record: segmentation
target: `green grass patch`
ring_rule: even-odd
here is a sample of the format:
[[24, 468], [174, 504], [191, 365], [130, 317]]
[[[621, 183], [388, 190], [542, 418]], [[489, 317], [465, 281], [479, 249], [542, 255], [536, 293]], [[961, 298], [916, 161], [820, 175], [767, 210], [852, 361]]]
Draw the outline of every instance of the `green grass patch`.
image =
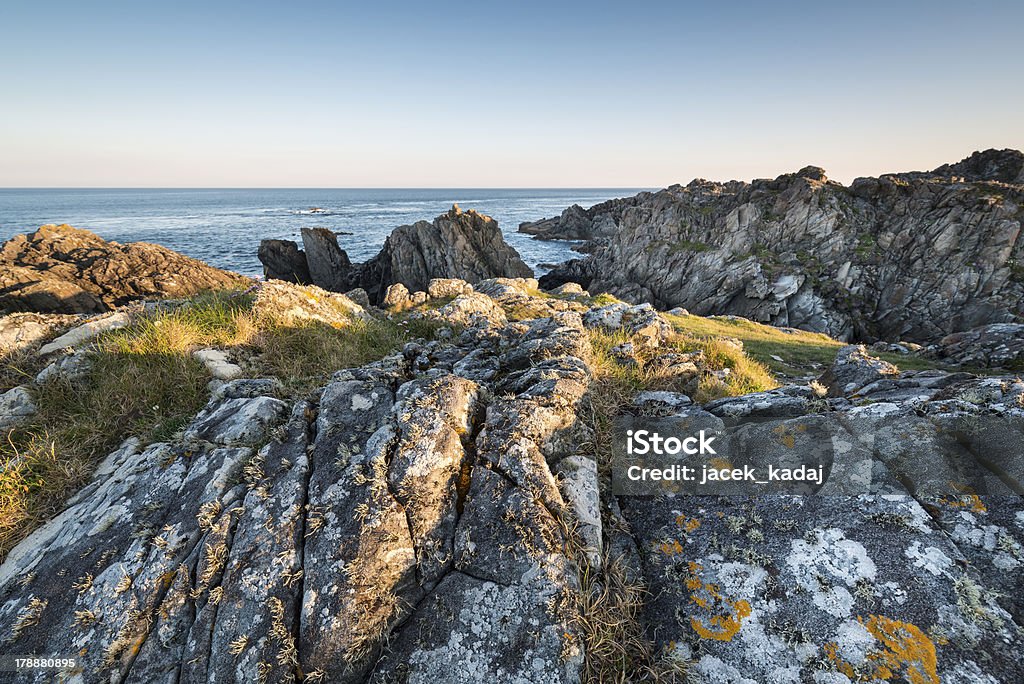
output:
[[671, 245], [669, 248], [669, 253], [673, 254], [686, 251], [699, 253], [708, 251], [712, 249], [710, 245], [698, 241], [680, 240]]
[[[0, 434], [0, 522], [0, 559], [35, 527], [60, 511], [69, 495], [87, 483], [97, 464], [129, 436], [137, 436], [145, 443], [169, 439], [191, 419], [207, 401], [210, 376], [204, 366], [193, 358], [192, 351], [206, 347], [226, 348], [243, 366], [246, 377], [276, 376], [284, 383], [286, 396], [302, 396], [326, 384], [336, 370], [363, 365], [400, 348], [409, 339], [432, 336], [441, 325], [431, 321], [339, 319], [335, 325], [310, 321], [287, 326], [253, 308], [253, 297], [230, 291], [198, 296], [185, 305], [155, 313], [126, 328], [101, 335], [88, 350], [92, 363], [87, 375], [73, 382], [60, 377], [32, 389], [39, 412], [26, 424]], [[26, 357], [5, 360], [4, 382], [27, 383], [38, 370], [38, 360]]]
[[[657, 390], [689, 393], [695, 402], [702, 403], [726, 396], [733, 396], [775, 388], [780, 384], [767, 366], [748, 356], [741, 350], [720, 339], [677, 334], [657, 348], [649, 349], [636, 344], [631, 336], [622, 331], [588, 330], [591, 350], [590, 366], [594, 377], [584, 411], [596, 437], [590, 449], [601, 468], [611, 463], [610, 449], [613, 418], [625, 409], [640, 391]], [[696, 375], [678, 374], [657, 363], [657, 359], [667, 353], [695, 353], [695, 362], [699, 369]], [[636, 364], [627, 365], [619, 362], [612, 351], [617, 345], [634, 342]], [[717, 378], [709, 372], [728, 368], [729, 372], [724, 379]]]
[[[848, 344], [834, 339], [824, 334], [788, 328], [778, 328], [741, 318], [707, 317], [692, 315], [664, 315], [678, 332], [696, 338], [734, 337], [743, 342], [744, 350], [749, 357], [763, 364], [773, 373], [787, 377], [800, 377], [815, 373], [819, 373], [832, 364], [839, 349]], [[940, 363], [914, 355], [870, 351], [870, 353], [896, 365], [903, 370], [918, 370], [944, 368]]]
[[[743, 342], [745, 352], [752, 358], [768, 367], [773, 372], [788, 376], [802, 375], [831, 364], [837, 352], [844, 344], [823, 334], [789, 329], [783, 329], [761, 324], [743, 318], [707, 317], [692, 315], [665, 315], [677, 331], [692, 338], [709, 339], [724, 337], [733, 337]], [[779, 362], [774, 356], [784, 360]]]
[[35, 398], [39, 410], [31, 422], [6, 433], [0, 448], [0, 460], [6, 464], [0, 476], [0, 558], [35, 527], [59, 512], [69, 494], [86, 484], [97, 463], [129, 436], [134, 435], [148, 442], [166, 439], [183, 425], [206, 402], [208, 377], [204, 367], [189, 356], [175, 353], [141, 354], [98, 350], [92, 367], [86, 376], [72, 383], [60, 378], [50, 381], [35, 389]]

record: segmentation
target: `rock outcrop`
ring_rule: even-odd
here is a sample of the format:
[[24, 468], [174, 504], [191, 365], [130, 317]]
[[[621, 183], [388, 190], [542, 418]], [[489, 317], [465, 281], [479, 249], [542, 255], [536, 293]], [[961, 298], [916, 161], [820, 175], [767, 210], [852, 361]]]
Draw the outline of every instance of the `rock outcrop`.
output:
[[614, 234], [617, 227], [612, 217], [634, 203], [633, 198], [609, 200], [586, 210], [578, 205], [573, 205], [564, 210], [560, 216], [535, 222], [524, 222], [519, 225], [519, 231], [543, 239], [576, 240], [590, 240], [600, 237], [609, 237]]
[[243, 286], [251, 282], [242, 276], [215, 268], [158, 245], [140, 242], [123, 245], [106, 241], [90, 232], [65, 225], [45, 225], [34, 233], [16, 236], [7, 241], [0, 250], [0, 311], [21, 311], [65, 313], [99, 313], [136, 299], [184, 297], [208, 290]]
[[595, 292], [607, 291], [631, 302], [648, 301], [663, 309], [680, 306], [698, 314], [735, 314], [771, 324], [824, 332], [843, 340], [933, 343], [950, 334], [989, 324], [1014, 322], [1024, 315], [1024, 182], [1024, 154], [1014, 150], [990, 150], [936, 170], [857, 179], [848, 187], [827, 179], [821, 169], [812, 167], [771, 180], [720, 183], [701, 180], [598, 205], [586, 211], [570, 208], [561, 218], [522, 226], [520, 230], [546, 238], [587, 238], [589, 257], [568, 262], [540, 279], [545, 288], [572, 280]]
[[352, 264], [345, 251], [338, 246], [335, 234], [324, 228], [302, 229], [303, 251], [292, 241], [263, 240], [258, 256], [263, 263], [266, 277], [301, 283], [311, 283], [329, 290], [344, 292], [357, 288], [363, 289], [373, 304], [383, 303], [388, 286], [400, 284], [413, 291], [424, 291], [432, 278], [458, 278], [471, 283], [493, 277], [530, 277], [533, 273], [512, 247], [505, 242], [496, 222], [488, 217], [471, 210], [463, 212], [457, 205], [431, 222], [423, 221], [396, 228], [387, 239], [381, 251], [373, 258], [361, 264]]
[[[837, 455], [832, 469], [868, 465], [856, 495], [615, 496], [588, 417], [597, 382], [589, 339], [592, 329], [621, 336], [650, 354], [667, 344], [672, 327], [649, 306], [592, 306], [584, 294], [544, 295], [530, 279], [492, 279], [470, 285], [445, 279], [421, 285], [427, 313], [451, 327], [434, 341], [418, 340], [374, 363], [337, 371], [329, 384], [307, 399], [287, 402], [275, 396], [273, 381], [235, 380], [219, 387], [205, 408], [173, 440], [148, 445], [131, 438], [109, 456], [64, 512], [28, 536], [0, 565], [0, 651], [23, 654], [78, 654], [79, 681], [354, 682], [598, 682], [594, 663], [603, 647], [617, 663], [656, 658], [707, 682], [1018, 681], [1024, 678], [1024, 507], [1021, 502], [1024, 384], [1018, 379], [932, 371], [902, 373], [859, 348], [845, 349], [831, 370], [832, 398], [804, 384], [697, 404], [679, 392], [645, 391], [624, 409], [625, 415], [660, 417], [680, 431], [725, 429], [744, 418], [736, 437], [751, 440], [750, 457], [784, 460], [825, 434]], [[936, 497], [925, 486], [949, 476], [953, 462], [974, 467], [979, 490]], [[640, 623], [631, 641], [608, 643], [599, 635], [633, 619]], [[642, 606], [593, 615], [624, 590]], [[705, 372], [696, 354], [677, 371], [686, 376]], [[36, 672], [25, 681], [50, 681], [52, 672]], [[971, 428], [981, 420], [996, 420], [991, 431]], [[997, 470], [990, 459], [999, 452], [1010, 455]]]
[[267, 280], [279, 280], [299, 284], [308, 284], [312, 283], [304, 251], [300, 249], [294, 241], [273, 239], [266, 239], [261, 241], [258, 250], [258, 257], [264, 268], [264, 275]]
[[974, 367], [1003, 367], [1018, 370], [1024, 369], [1024, 323], [996, 323], [949, 335], [924, 350], [926, 354], [950, 364]]

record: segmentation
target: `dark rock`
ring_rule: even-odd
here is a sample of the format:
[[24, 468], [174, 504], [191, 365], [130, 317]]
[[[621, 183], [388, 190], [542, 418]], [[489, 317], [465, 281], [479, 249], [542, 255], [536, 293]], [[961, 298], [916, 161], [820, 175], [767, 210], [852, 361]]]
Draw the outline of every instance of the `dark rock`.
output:
[[91, 232], [64, 225], [45, 225], [34, 233], [16, 236], [7, 241], [0, 250], [0, 310], [70, 313], [99, 313], [137, 299], [185, 297], [205, 290], [238, 287], [249, 284], [249, 280], [233, 273], [217, 269], [158, 245], [140, 242], [123, 245], [105, 241]]
[[701, 180], [569, 212], [564, 225], [551, 219], [528, 229], [543, 238], [577, 237], [583, 225], [614, 224], [614, 230], [591, 232], [588, 258], [567, 262], [539, 279], [544, 289], [575, 281], [592, 293], [609, 292], [629, 302], [650, 302], [660, 308], [683, 307], [699, 315], [734, 314], [769, 324], [823, 332], [842, 340], [935, 342], [949, 334], [995, 323], [1009, 323], [1024, 317], [1024, 285], [1018, 264], [1024, 263], [1024, 241], [1021, 237], [1024, 200], [1024, 154], [1013, 150], [989, 150], [931, 172], [915, 172], [858, 179], [848, 188], [826, 178], [820, 168], [811, 167], [770, 180], [719, 183]]
[[596, 262], [590, 260], [582, 259], [573, 259], [559, 265], [548, 273], [541, 276], [538, 280], [540, 287], [546, 290], [553, 290], [567, 283], [575, 283], [585, 290], [589, 290], [595, 277]]
[[1008, 149], [998, 150], [991, 149], [974, 153], [969, 157], [955, 164], [941, 166], [930, 173], [937, 176], [961, 177], [970, 182], [989, 181], [1017, 185], [1024, 185], [1024, 154], [1018, 150]]
[[941, 339], [937, 344], [929, 346], [926, 351], [927, 355], [940, 359], [949, 364], [977, 367], [1003, 367], [1017, 369], [1024, 367], [1024, 323], [997, 323], [951, 334]]
[[299, 284], [311, 284], [311, 279], [305, 254], [294, 241], [286, 240], [266, 239], [261, 241], [258, 250], [258, 257], [264, 267], [264, 277], [268, 280], [274, 279]]
[[347, 255], [338, 245], [336, 234], [325, 228], [301, 228], [301, 234], [310, 278], [312, 283], [327, 290], [342, 292], [351, 289], [353, 280], [352, 264]]
[[[338, 247], [335, 234], [324, 228], [302, 229], [306, 261], [312, 283], [329, 290], [344, 292], [356, 288], [364, 289], [371, 303], [383, 304], [390, 286], [400, 284], [414, 292], [426, 292], [432, 279], [459, 279], [472, 284], [484, 279], [498, 277], [531, 277], [532, 271], [505, 241], [495, 220], [471, 210], [464, 212], [454, 205], [453, 209], [430, 222], [422, 221], [394, 229], [380, 253], [362, 264], [352, 264], [345, 252]], [[269, 277], [270, 271], [289, 274], [292, 281], [301, 278], [301, 270], [291, 262], [303, 253], [275, 244], [281, 241], [264, 241], [260, 253]], [[387, 304], [394, 306], [400, 299], [397, 294]]]
[[371, 305], [367, 293], [361, 288], [356, 288], [345, 293], [347, 297], [360, 306], [364, 308], [369, 308]]
[[833, 397], [849, 396], [855, 394], [863, 388], [881, 379], [899, 376], [899, 369], [894, 365], [870, 355], [863, 345], [849, 345], [839, 351], [833, 364], [818, 380], [828, 389], [828, 396]]
[[496, 221], [472, 210], [463, 212], [455, 205], [449, 212], [438, 217], [432, 222], [421, 221], [412, 225], [399, 227], [389, 236], [381, 252], [361, 267], [360, 282], [374, 303], [381, 300], [388, 285], [401, 282], [411, 291], [426, 291], [432, 278], [457, 278], [472, 284], [488, 278], [501, 277], [532, 277], [532, 271], [504, 240]]
[[518, 232], [533, 235], [536, 239], [578, 240], [591, 240], [612, 235], [617, 228], [612, 216], [635, 203], [635, 198], [611, 200], [597, 205], [586, 211], [579, 205], [575, 204], [565, 209], [559, 217], [543, 219], [535, 222], [524, 222], [519, 225]]

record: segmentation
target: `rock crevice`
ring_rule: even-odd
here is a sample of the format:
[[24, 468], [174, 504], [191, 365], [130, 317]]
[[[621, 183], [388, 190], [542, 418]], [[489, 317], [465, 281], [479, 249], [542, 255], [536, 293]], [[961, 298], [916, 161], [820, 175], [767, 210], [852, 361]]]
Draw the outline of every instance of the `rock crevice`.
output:
[[[633, 590], [645, 599], [633, 610], [652, 653], [627, 657], [672, 662], [711, 681], [847, 681], [897, 676], [924, 682], [1023, 677], [1020, 583], [1024, 573], [1024, 509], [1015, 490], [1024, 479], [1019, 460], [1005, 459], [974, 478], [976, 492], [935, 495], [927, 487], [962, 474], [963, 454], [1019, 454], [1024, 432], [1024, 383], [1011, 376], [981, 378], [965, 373], [899, 371], [859, 347], [844, 348], [817, 386], [798, 384], [698, 404], [676, 391], [641, 392], [624, 412], [672, 420], [678, 430], [737, 427], [752, 462], [783, 462], [824, 436], [837, 447], [833, 469], [871, 465], [870, 488], [854, 495], [614, 496], [608, 486], [608, 463], [597, 463], [593, 427], [581, 423], [595, 392], [607, 391], [595, 374], [593, 335], [623, 335], [635, 353], [661, 350], [673, 333], [669, 321], [648, 305], [590, 305], [586, 296], [563, 298], [536, 292], [536, 281], [496, 279], [469, 285], [442, 281], [423, 287], [442, 297], [488, 298], [500, 311], [529, 311], [523, 321], [493, 311], [467, 318], [462, 307], [427, 309], [448, 331], [434, 340], [417, 340], [373, 363], [338, 371], [310, 398], [287, 402], [273, 396], [276, 382], [225, 382], [183, 432], [168, 442], [145, 445], [131, 439], [109, 456], [65, 511], [24, 540], [0, 566], [0, 651], [80, 654], [82, 681], [579, 682], [600, 655], [587, 621], [627, 617], [581, 614], [590, 592]], [[678, 368], [687, 377], [700, 372], [696, 353]], [[1000, 429], [970, 429], [991, 418]]]

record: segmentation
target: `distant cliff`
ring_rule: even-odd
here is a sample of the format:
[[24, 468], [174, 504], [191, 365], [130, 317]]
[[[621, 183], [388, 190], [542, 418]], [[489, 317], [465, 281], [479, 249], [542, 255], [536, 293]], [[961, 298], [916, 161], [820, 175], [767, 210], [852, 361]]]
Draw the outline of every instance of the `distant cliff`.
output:
[[774, 324], [825, 332], [842, 339], [936, 341], [946, 335], [983, 325], [1016, 321], [1024, 312], [1024, 241], [1020, 237], [1024, 211], [1024, 154], [1015, 150], [988, 150], [930, 172], [912, 172], [857, 179], [848, 187], [827, 179], [823, 170], [812, 166], [771, 180], [716, 182], [700, 180], [597, 205], [588, 210], [572, 206], [558, 218], [520, 225], [520, 231], [545, 239], [584, 239], [589, 257], [565, 263], [541, 280], [548, 287], [575, 281], [594, 292], [607, 291], [633, 302], [647, 301], [664, 308], [684, 307], [698, 314], [735, 314]]

